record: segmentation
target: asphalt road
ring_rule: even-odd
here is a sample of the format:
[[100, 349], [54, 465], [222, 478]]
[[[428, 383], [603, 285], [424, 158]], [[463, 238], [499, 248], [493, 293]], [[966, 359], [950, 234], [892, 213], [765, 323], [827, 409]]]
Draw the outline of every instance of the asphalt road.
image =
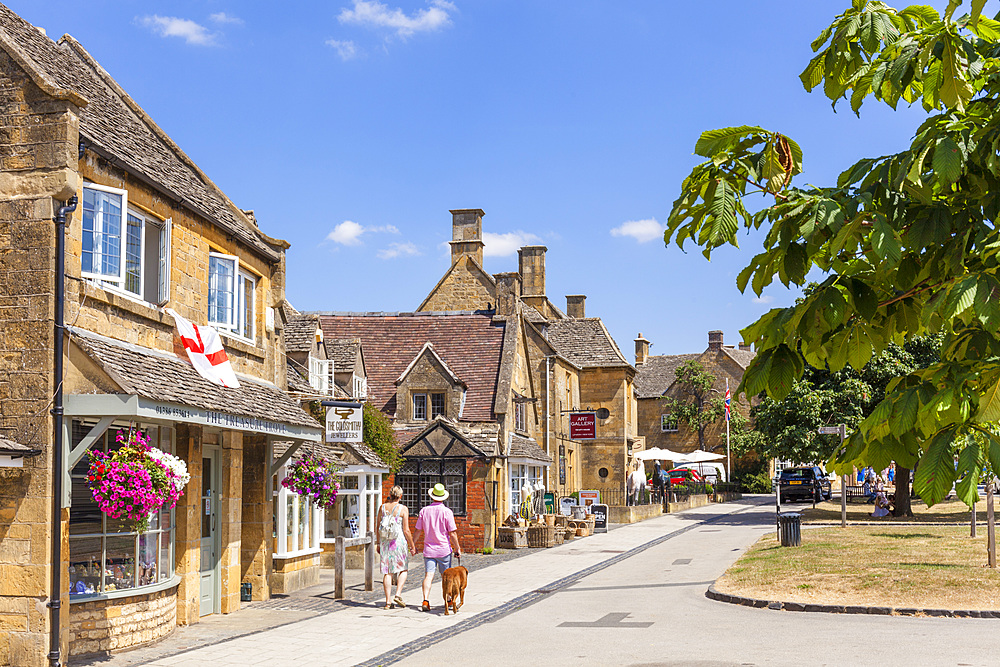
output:
[[[755, 507], [711, 523], [706, 523], [540, 598], [537, 602], [489, 623], [485, 623], [412, 654], [398, 665], [632, 665], [746, 666], [889, 665], [1000, 665], [997, 636], [1000, 620], [894, 617], [808, 613], [753, 609], [712, 601], [705, 597], [706, 588], [748, 547], [764, 533], [774, 530], [774, 505]], [[470, 577], [469, 595], [474, 595], [475, 580]]]

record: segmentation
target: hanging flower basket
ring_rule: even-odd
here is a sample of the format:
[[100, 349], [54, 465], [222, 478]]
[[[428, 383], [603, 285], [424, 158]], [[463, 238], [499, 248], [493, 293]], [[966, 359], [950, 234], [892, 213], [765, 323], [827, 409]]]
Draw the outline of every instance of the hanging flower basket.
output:
[[340, 485], [335, 478], [339, 471], [339, 467], [335, 464], [322, 457], [306, 453], [289, 466], [289, 473], [281, 482], [282, 486], [308, 499], [318, 506], [325, 508], [332, 507], [336, 502]]
[[112, 518], [125, 518], [130, 528], [136, 532], [146, 532], [151, 513], [164, 507], [173, 508], [190, 480], [186, 465], [181, 459], [150, 446], [148, 437], [138, 430], [131, 429], [127, 432], [119, 430], [115, 438], [122, 446], [109, 454], [90, 451], [91, 464], [88, 475], [88, 482], [92, 495], [100, 510]]

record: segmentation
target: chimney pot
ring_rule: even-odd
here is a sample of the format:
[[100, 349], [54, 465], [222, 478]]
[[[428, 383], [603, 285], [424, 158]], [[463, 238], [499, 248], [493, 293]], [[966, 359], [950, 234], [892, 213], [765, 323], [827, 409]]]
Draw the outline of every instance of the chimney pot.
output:
[[567, 305], [567, 315], [571, 318], [581, 319], [586, 317], [585, 312], [585, 302], [587, 297], [584, 295], [566, 295]]
[[723, 332], [719, 330], [708, 331], [708, 350], [721, 350], [723, 346]]

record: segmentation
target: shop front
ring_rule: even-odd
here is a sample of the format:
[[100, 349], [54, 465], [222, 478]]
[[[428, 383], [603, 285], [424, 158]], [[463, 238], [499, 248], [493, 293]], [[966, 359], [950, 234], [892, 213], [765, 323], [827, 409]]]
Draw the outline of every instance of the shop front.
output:
[[[71, 656], [110, 651], [151, 642], [206, 615], [236, 611], [240, 608], [241, 588], [257, 600], [269, 599], [272, 544], [272, 478], [278, 467], [272, 453], [277, 440], [283, 443], [289, 457], [303, 444], [321, 440], [322, 427], [274, 385], [243, 376], [239, 388], [225, 389], [204, 381], [190, 366], [176, 357], [75, 330], [66, 382], [64, 441], [67, 445], [63, 504], [68, 510], [68, 554], [63, 554], [70, 599], [69, 626]], [[183, 460], [191, 477], [175, 507], [153, 512], [144, 531], [100, 511], [88, 484], [89, 452], [112, 453], [130, 433], [141, 433], [154, 448]]]

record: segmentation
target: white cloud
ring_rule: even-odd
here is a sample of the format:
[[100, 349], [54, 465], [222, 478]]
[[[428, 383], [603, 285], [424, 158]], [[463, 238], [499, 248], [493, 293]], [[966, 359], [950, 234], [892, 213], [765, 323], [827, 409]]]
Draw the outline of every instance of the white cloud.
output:
[[388, 248], [377, 251], [377, 257], [384, 260], [396, 258], [402, 256], [415, 256], [421, 254], [419, 250], [415, 244], [409, 242], [399, 243], [390, 243]]
[[244, 25], [244, 21], [238, 17], [227, 14], [224, 12], [217, 12], [219, 13], [214, 13], [209, 16], [211, 21], [221, 24]]
[[431, 0], [429, 8], [415, 11], [412, 15], [408, 15], [400, 8], [392, 9], [377, 0], [354, 0], [353, 9], [343, 8], [338, 18], [341, 23], [391, 30], [399, 37], [404, 38], [419, 32], [434, 31], [451, 24], [449, 13], [455, 11], [455, 5], [445, 0]]
[[509, 256], [515, 254], [519, 248], [540, 242], [540, 238], [534, 234], [518, 230], [513, 232], [498, 234], [488, 232], [484, 232], [482, 236], [484, 243], [484, 257], [498, 257]]
[[141, 17], [137, 19], [139, 24], [150, 29], [163, 37], [178, 37], [184, 39], [189, 44], [204, 46], [211, 46], [216, 44], [216, 35], [209, 32], [207, 28], [191, 20], [175, 17], [167, 17], [155, 15]]
[[611, 236], [626, 236], [634, 238], [638, 243], [646, 243], [658, 238], [662, 238], [666, 227], [657, 222], [654, 218], [640, 220], [625, 222], [619, 226], [611, 229]]
[[326, 239], [342, 245], [354, 246], [362, 244], [360, 237], [366, 233], [385, 233], [398, 234], [399, 230], [394, 225], [387, 225], [370, 227], [366, 227], [350, 220], [346, 220], [339, 224], [327, 235]]
[[353, 41], [344, 41], [332, 39], [328, 39], [325, 43], [336, 50], [340, 58], [345, 62], [355, 58], [358, 54], [357, 48]]
[[768, 295], [760, 295], [762, 296], [752, 298], [752, 302], [758, 304], [769, 304], [773, 302], [774, 298]]

